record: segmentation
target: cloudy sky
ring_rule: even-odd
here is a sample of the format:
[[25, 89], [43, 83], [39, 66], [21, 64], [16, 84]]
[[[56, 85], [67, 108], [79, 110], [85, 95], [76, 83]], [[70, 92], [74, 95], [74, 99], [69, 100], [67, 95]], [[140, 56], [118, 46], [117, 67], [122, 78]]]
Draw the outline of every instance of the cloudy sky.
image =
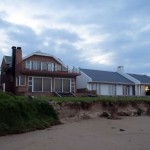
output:
[[150, 0], [2, 0], [0, 3], [0, 62], [2, 61], [3, 55], [11, 55], [11, 46], [18, 46], [22, 47], [23, 53], [24, 56], [39, 50], [59, 57], [66, 65], [92, 69], [112, 71], [116, 71], [116, 67], [122, 65], [125, 67], [125, 72], [134, 73], [146, 74], [150, 75]]

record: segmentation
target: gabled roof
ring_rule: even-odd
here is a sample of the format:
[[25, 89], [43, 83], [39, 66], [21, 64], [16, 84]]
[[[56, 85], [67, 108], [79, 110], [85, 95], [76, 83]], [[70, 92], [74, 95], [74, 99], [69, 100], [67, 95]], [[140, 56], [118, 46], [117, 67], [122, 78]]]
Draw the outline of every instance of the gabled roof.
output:
[[79, 69], [92, 79], [93, 83], [94, 81], [97, 82], [101, 82], [114, 83], [118, 83], [129, 84], [133, 84], [133, 82], [132, 82], [126, 78], [116, 72], [104, 71], [97, 70], [85, 69]]
[[146, 75], [132, 74], [128, 73], [128, 74], [141, 82], [141, 84], [150, 84], [150, 77]]
[[10, 56], [4, 56], [5, 63], [7, 64], [11, 64], [12, 62], [12, 57]]
[[55, 56], [45, 53], [44, 53], [40, 51], [35, 51], [37, 52], [31, 53], [31, 54], [24, 57], [23, 60], [24, 60], [34, 55], [43, 56], [52, 57], [56, 60], [61, 64], [64, 66], [66, 66], [60, 59], [55, 57]]

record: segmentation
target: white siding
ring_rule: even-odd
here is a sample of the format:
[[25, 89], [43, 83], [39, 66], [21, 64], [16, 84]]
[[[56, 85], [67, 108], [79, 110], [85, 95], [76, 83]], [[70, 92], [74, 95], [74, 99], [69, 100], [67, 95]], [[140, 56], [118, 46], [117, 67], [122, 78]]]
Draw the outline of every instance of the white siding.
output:
[[145, 96], [146, 95], [145, 90], [145, 85], [141, 85], [141, 96]]
[[133, 89], [132, 88], [134, 87], [130, 86], [130, 90], [129, 95], [132, 96], [133, 94]]
[[109, 95], [109, 85], [107, 84], [101, 84], [101, 95]]
[[77, 89], [88, 88], [87, 85], [88, 82], [92, 81], [92, 79], [81, 71], [81, 75], [79, 76], [77, 76]]
[[116, 85], [116, 95], [123, 95], [123, 90], [121, 89], [123, 89], [122, 85]]

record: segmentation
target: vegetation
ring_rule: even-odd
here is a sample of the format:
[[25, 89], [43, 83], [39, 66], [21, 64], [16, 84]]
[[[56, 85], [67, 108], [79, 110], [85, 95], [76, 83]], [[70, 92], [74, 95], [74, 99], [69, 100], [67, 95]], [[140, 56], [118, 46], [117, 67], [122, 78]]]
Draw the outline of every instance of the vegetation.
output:
[[0, 135], [10, 134], [15, 133], [21, 133], [29, 131], [38, 129], [42, 129], [50, 126], [53, 125], [60, 123], [58, 117], [53, 108], [48, 102], [48, 101], [38, 99], [30, 97], [18, 97], [12, 94], [8, 93], [0, 93]]
[[99, 97], [47, 97], [42, 96], [31, 98], [33, 97], [21, 96], [16, 96], [11, 93], [4, 93], [0, 92], [0, 135], [3, 135], [17, 133], [21, 133], [38, 129], [41, 129], [60, 123], [59, 119], [55, 111], [51, 105], [50, 106], [50, 101], [63, 102], [93, 102], [98, 101], [107, 103], [108, 102], [118, 103], [125, 104], [128, 102], [140, 102], [138, 101], [150, 102], [150, 97], [107, 97], [103, 96]]
[[150, 102], [150, 97], [131, 97], [115, 96], [117, 97], [113, 96], [112, 97], [110, 96], [93, 97], [48, 97], [40, 96], [42, 97], [38, 97], [38, 99], [50, 101], [65, 102], [88, 102], [103, 101], [118, 102], [128, 102], [141, 101]]

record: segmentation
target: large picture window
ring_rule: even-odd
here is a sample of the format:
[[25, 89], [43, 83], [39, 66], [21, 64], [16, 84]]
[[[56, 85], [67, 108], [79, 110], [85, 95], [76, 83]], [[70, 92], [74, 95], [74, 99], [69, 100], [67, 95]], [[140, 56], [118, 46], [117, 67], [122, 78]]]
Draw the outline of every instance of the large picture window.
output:
[[52, 85], [51, 78], [45, 77], [29, 77], [28, 80], [28, 86], [29, 92], [51, 92], [51, 87]]
[[73, 83], [74, 79], [73, 81], [71, 79], [65, 78], [55, 78], [55, 83], [54, 81], [55, 85], [55, 91], [58, 92], [62, 92], [66, 93], [73, 92], [74, 94], [74, 81]]
[[43, 91], [46, 92], [51, 91], [51, 78], [43, 78]]
[[62, 79], [55, 79], [55, 91], [58, 92], [62, 92]]
[[41, 91], [42, 91], [42, 78], [34, 78], [34, 91], [38, 91], [36, 92]]
[[70, 92], [70, 79], [63, 79], [63, 92]]

